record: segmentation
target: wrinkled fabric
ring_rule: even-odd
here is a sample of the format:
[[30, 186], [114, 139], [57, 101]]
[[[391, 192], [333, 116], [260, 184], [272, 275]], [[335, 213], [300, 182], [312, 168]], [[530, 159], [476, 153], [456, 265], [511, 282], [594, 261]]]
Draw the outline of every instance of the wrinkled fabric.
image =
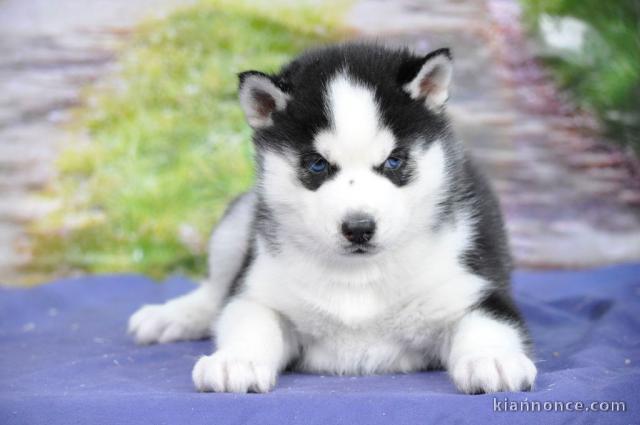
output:
[[[524, 423], [592, 423], [621, 424], [640, 423], [640, 264], [571, 272], [517, 272], [514, 277], [514, 295], [528, 322], [535, 346], [539, 374], [534, 391], [527, 393], [504, 393], [469, 396], [458, 393], [444, 371], [360, 377], [340, 377], [287, 373], [280, 378], [276, 388], [270, 394], [228, 394], [196, 393], [190, 379], [191, 369], [198, 356], [211, 353], [211, 342], [203, 341], [139, 347], [126, 335], [127, 317], [143, 304], [161, 302], [190, 290], [194, 285], [184, 278], [172, 278], [160, 285], [142, 276], [99, 276], [62, 280], [33, 289], [0, 289], [0, 424], [245, 424], [388, 424], [473, 423], [513, 424]], [[627, 412], [510, 412], [500, 408], [500, 403], [523, 400], [549, 402], [625, 401]]]

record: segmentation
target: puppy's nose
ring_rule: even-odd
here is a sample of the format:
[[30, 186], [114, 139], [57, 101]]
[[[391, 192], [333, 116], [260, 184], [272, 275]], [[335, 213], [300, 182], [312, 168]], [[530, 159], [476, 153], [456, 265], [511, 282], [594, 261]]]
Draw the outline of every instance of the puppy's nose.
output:
[[355, 214], [346, 217], [341, 226], [343, 236], [350, 242], [356, 244], [361, 244], [369, 242], [372, 239], [375, 232], [376, 226], [375, 220], [371, 216], [364, 214]]

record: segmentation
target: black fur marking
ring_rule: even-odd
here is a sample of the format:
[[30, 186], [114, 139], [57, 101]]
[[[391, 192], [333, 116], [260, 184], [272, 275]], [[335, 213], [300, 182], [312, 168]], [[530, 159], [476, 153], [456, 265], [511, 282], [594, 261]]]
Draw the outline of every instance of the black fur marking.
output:
[[325, 182], [334, 177], [339, 172], [339, 167], [330, 163], [328, 163], [327, 169], [323, 172], [319, 173], [315, 173], [309, 170], [310, 165], [322, 156], [314, 152], [309, 153], [301, 153], [299, 159], [299, 163], [297, 175], [303, 186], [310, 190], [315, 191]]
[[[331, 80], [340, 72], [346, 72], [350, 78], [374, 90], [374, 95], [379, 107], [383, 123], [390, 128], [396, 139], [398, 148], [408, 148], [414, 146], [417, 140], [425, 147], [448, 132], [448, 126], [446, 118], [429, 110], [421, 100], [414, 100], [402, 87], [402, 83], [418, 64], [424, 63], [425, 57], [417, 57], [406, 49], [392, 49], [373, 44], [355, 43], [326, 47], [304, 53], [281, 70], [279, 74], [267, 77], [290, 97], [285, 110], [272, 112], [273, 125], [257, 130], [254, 134], [254, 142], [258, 150], [270, 150], [278, 152], [294, 152], [300, 157], [313, 150], [313, 141], [319, 132], [331, 126], [326, 105], [326, 88]], [[267, 75], [254, 71], [240, 74], [240, 84], [251, 74]], [[442, 54], [448, 50], [441, 50], [432, 54]]]
[[238, 270], [231, 283], [227, 297], [230, 298], [239, 293], [244, 284], [244, 280], [255, 258], [255, 241], [253, 237], [249, 244], [249, 248], [245, 254], [242, 264], [239, 270]]
[[522, 324], [523, 320], [508, 291], [499, 289], [495, 289], [489, 292], [476, 307], [488, 313], [493, 317], [502, 320], [517, 324]]
[[263, 200], [261, 195], [259, 195], [255, 209], [255, 215], [253, 225], [254, 233], [261, 235], [267, 244], [267, 248], [273, 253], [279, 252], [280, 248], [280, 243], [278, 239], [278, 224], [269, 205]]
[[501, 288], [493, 287], [475, 307], [498, 320], [508, 323], [517, 328], [522, 338], [526, 351], [531, 352], [533, 346], [527, 326], [511, 296], [509, 286]]
[[385, 162], [374, 168], [375, 171], [386, 177], [395, 185], [399, 187], [404, 186], [412, 181], [415, 175], [416, 167], [416, 163], [414, 159], [410, 157], [408, 149], [404, 148], [397, 148], [392, 152], [390, 156], [400, 159], [402, 162], [399, 168], [395, 169], [389, 169], [385, 167]]
[[463, 164], [462, 174], [460, 178], [457, 203], [466, 204], [474, 213], [472, 219], [474, 224], [473, 229], [473, 237], [471, 246], [463, 255], [463, 263], [473, 272], [496, 284], [498, 288], [507, 288], [510, 282], [511, 264], [506, 234], [499, 207], [498, 201], [485, 178], [468, 158]]

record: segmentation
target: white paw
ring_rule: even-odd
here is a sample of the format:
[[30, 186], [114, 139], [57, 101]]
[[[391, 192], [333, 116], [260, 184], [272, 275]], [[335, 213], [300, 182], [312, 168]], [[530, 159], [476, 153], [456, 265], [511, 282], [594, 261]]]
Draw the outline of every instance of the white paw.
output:
[[525, 354], [519, 351], [506, 351], [490, 353], [472, 353], [459, 357], [452, 365], [449, 372], [456, 386], [463, 392], [470, 394], [488, 393], [502, 391], [527, 391], [532, 388], [537, 372], [535, 365]]
[[250, 361], [237, 356], [228, 354], [223, 351], [218, 351], [212, 355], [201, 357], [195, 365], [192, 374], [193, 381], [198, 391], [232, 392], [237, 393], [255, 392], [264, 393], [273, 388], [276, 382], [277, 369], [259, 362]]
[[142, 307], [129, 318], [128, 331], [134, 338], [138, 344], [166, 343], [184, 340], [190, 340], [201, 339], [209, 336], [209, 318], [197, 311], [189, 311], [174, 304], [169, 303], [161, 305], [147, 305]]

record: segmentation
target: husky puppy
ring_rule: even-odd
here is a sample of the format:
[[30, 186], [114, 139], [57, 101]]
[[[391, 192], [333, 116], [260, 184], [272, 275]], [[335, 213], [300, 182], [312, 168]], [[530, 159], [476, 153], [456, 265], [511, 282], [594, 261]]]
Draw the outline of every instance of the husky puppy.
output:
[[198, 359], [191, 376], [199, 391], [234, 392], [266, 392], [274, 387], [278, 374], [288, 367], [303, 371], [338, 374], [372, 374], [416, 371], [444, 366], [459, 390], [468, 393], [529, 390], [533, 384], [537, 370], [530, 357], [527, 331], [510, 295], [510, 259], [501, 215], [494, 193], [450, 128], [445, 109], [453, 69], [449, 49], [439, 49], [424, 56], [371, 44], [348, 44], [323, 48], [303, 54], [274, 75], [251, 70], [240, 74], [239, 100], [252, 130], [258, 176], [255, 188], [235, 199], [211, 236], [208, 279], [193, 292], [160, 305], [144, 306], [130, 318], [129, 331], [141, 345], [216, 336], [216, 352]]

